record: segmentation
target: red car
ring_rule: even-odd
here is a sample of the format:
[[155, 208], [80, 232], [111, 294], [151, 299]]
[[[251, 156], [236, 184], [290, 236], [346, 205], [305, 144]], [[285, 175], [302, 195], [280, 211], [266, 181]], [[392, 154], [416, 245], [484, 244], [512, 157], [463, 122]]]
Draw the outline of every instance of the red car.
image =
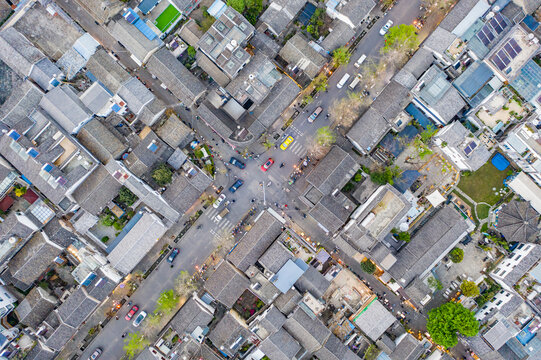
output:
[[136, 305], [134, 305], [126, 315], [125, 318], [128, 321], [130, 321], [135, 314], [139, 309], [140, 308]]
[[261, 169], [264, 173], [265, 172], [274, 164], [274, 160], [271, 158], [269, 158], [262, 166], [261, 164]]

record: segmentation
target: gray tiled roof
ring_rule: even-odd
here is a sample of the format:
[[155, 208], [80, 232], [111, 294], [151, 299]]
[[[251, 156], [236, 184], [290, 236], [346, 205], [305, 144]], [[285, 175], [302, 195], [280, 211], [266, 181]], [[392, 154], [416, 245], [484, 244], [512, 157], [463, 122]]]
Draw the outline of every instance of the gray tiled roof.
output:
[[301, 346], [299, 344], [285, 329], [281, 328], [279, 331], [265, 339], [259, 346], [259, 350], [261, 350], [269, 359], [274, 360], [286, 360], [293, 359], [296, 354], [301, 350]]
[[436, 28], [428, 38], [424, 41], [423, 46], [425, 48], [435, 52], [441, 55], [445, 53], [445, 52], [457, 37], [449, 31], [445, 30], [441, 26]]
[[304, 310], [299, 307], [297, 307], [291, 315], [287, 319], [283, 327], [309, 352], [317, 351], [327, 340], [331, 334], [330, 330], [318, 319], [311, 318]]
[[352, 23], [356, 27], [360, 25], [362, 20], [367, 17], [371, 10], [375, 7], [376, 3], [372, 0], [349, 0], [339, 11], [340, 13], [348, 18]]
[[369, 109], [376, 109], [383, 118], [389, 122], [393, 122], [400, 112], [408, 105], [412, 98], [410, 94], [409, 89], [405, 87], [393, 80], [381, 91]]
[[517, 263], [509, 273], [506, 274], [503, 280], [504, 283], [511, 287], [538, 262], [541, 258], [541, 245], [532, 244], [535, 248], [532, 250]]
[[275, 241], [265, 252], [258, 260], [259, 264], [263, 266], [265, 269], [270, 271], [276, 274], [286, 262], [290, 259], [294, 259], [295, 257], [281, 242]]
[[398, 320], [383, 306], [379, 300], [375, 299], [355, 318], [354, 323], [373, 341], [375, 341], [392, 325]]
[[317, 298], [321, 298], [330, 285], [330, 281], [325, 278], [318, 270], [311, 266], [309, 266], [302, 276], [299, 278], [295, 284], [295, 286], [301, 293], [308, 292]]
[[538, 226], [539, 220], [539, 214], [531, 206], [529, 202], [514, 200], [507, 204], [499, 211], [498, 215], [497, 230], [504, 235], [505, 239], [509, 242], [527, 242], [533, 240], [534, 236], [539, 234]]
[[116, 93], [124, 83], [130, 79], [129, 73], [125, 70], [115, 61], [110, 57], [104, 49], [100, 49], [91, 56], [86, 65], [87, 70], [89, 71], [112, 92]]
[[473, 224], [466, 220], [451, 206], [445, 206], [436, 212], [421, 228], [412, 238], [411, 241], [396, 254], [397, 261], [388, 271], [402, 286], [406, 286], [412, 279], [428, 270], [433, 263], [444, 256], [455, 245], [473, 228]]
[[242, 271], [246, 271], [250, 265], [254, 265], [259, 258], [279, 235], [282, 231], [282, 223], [277, 220], [273, 215], [266, 211], [264, 211], [258, 218], [248, 233], [245, 234], [232, 252], [228, 256], [228, 260], [239, 269]]
[[83, 288], [80, 288], [73, 293], [60, 305], [56, 311], [61, 319], [63, 324], [66, 324], [74, 328], [78, 328], [95, 309], [99, 305], [99, 301], [90, 297]]
[[65, 324], [61, 324], [58, 328], [57, 327], [50, 336], [45, 343], [48, 347], [56, 351], [60, 351], [76, 332], [77, 329]]
[[210, 333], [208, 337], [215, 347], [219, 349], [231, 357], [235, 355], [244, 341], [236, 342], [240, 338], [241, 338], [247, 341], [252, 333], [246, 328], [229, 312], [227, 312], [217, 325]]
[[233, 306], [236, 301], [250, 285], [250, 282], [246, 276], [237, 270], [227, 261], [223, 261], [211, 276], [206, 280], [204, 287], [211, 295], [214, 298], [229, 308]]
[[34, 109], [38, 106], [40, 101], [43, 96], [43, 92], [29, 80], [23, 82], [18, 86], [14, 87], [11, 94], [5, 101], [0, 108], [0, 118], [2, 122], [11, 127], [29, 116]]
[[309, 211], [309, 215], [326, 228], [331, 233], [336, 232], [345, 222], [353, 210], [353, 206], [347, 209], [338, 202], [334, 196], [330, 195], [326, 195]]
[[24, 325], [36, 329], [53, 309], [56, 305], [57, 299], [53, 296], [47, 293], [47, 291], [39, 287], [33, 288], [19, 304], [16, 309], [16, 312], [20, 322]]
[[118, 91], [118, 95], [127, 103], [128, 107], [134, 114], [138, 114], [142, 111], [143, 107], [149, 104], [155, 97], [150, 90], [143, 85], [137, 78], [133, 77], [122, 85]]
[[354, 145], [366, 153], [372, 151], [390, 129], [391, 126], [378, 111], [371, 107], [359, 118], [359, 119], [348, 132], [347, 136]]
[[277, 82], [268, 95], [261, 103], [261, 104], [254, 109], [253, 114], [262, 125], [266, 128], [270, 126], [279, 118], [282, 113], [296, 98], [300, 91], [299, 86], [291, 78], [284, 76], [281, 80]]
[[222, 87], [226, 87], [229, 83], [231, 79], [206, 55], [202, 52], [197, 52], [196, 57], [197, 65], [204, 71], [217, 83]]
[[313, 78], [317, 75], [323, 66], [327, 61], [321, 54], [311, 47], [305, 37], [298, 33], [288, 40], [285, 46], [279, 52], [280, 57], [289, 63], [290, 67], [298, 66], [308, 77]]
[[462, 21], [471, 10], [480, 0], [460, 0], [453, 8], [449, 13], [442, 21], [439, 26], [450, 32]]
[[[139, 143], [133, 149], [129, 154], [127, 158], [124, 162], [128, 169], [137, 176], [140, 177], [148, 173], [155, 166], [166, 161], [170, 155], [175, 151], [170, 147], [152, 131], [148, 131], [144, 136]], [[148, 147], [154, 144], [158, 147], [153, 151]]]
[[360, 167], [352, 157], [348, 153], [337, 146], [333, 146], [329, 152], [306, 177], [306, 181], [315, 187], [325, 195], [329, 195], [336, 189], [341, 189], [350, 179]]
[[142, 108], [141, 112], [138, 115], [136, 119], [146, 125], [151, 126], [155, 124], [155, 123], [165, 111], [167, 107], [163, 101], [155, 97], [152, 101]]
[[416, 79], [420, 78], [423, 73], [428, 69], [433, 62], [434, 58], [431, 53], [427, 49], [423, 48], [419, 48], [406, 64], [402, 68], [411, 73]]
[[80, 95], [80, 99], [83, 103], [92, 113], [97, 114], [109, 103], [110, 106], [113, 104], [108, 102], [110, 102], [112, 96], [105, 87], [98, 82], [94, 82], [85, 92]]
[[63, 248], [67, 248], [77, 237], [74, 233], [67, 229], [63, 227], [60, 221], [65, 221], [54, 218], [47, 223], [43, 229], [43, 231], [47, 236], [49, 241], [55, 244], [59, 247]]
[[213, 320], [213, 315], [202, 308], [192, 296], [182, 307], [171, 320], [170, 325], [176, 332], [182, 336], [184, 333], [190, 334], [198, 327], [205, 328]]
[[147, 64], [147, 69], [154, 75], [160, 79], [174, 95], [186, 105], [190, 105], [205, 92], [205, 87], [183, 64], [178, 61], [170, 51], [163, 47], [151, 57]]
[[193, 138], [193, 134], [192, 129], [183, 123], [175, 114], [171, 114], [167, 119], [163, 121], [160, 126], [156, 130], [156, 134], [166, 143], [173, 148], [179, 147], [183, 147]]
[[10, 27], [0, 32], [0, 59], [19, 74], [24, 77], [30, 75], [32, 66], [45, 56], [42, 52], [33, 45], [24, 35], [20, 33], [13, 27]]
[[280, 312], [276, 307], [271, 305], [271, 307], [267, 310], [264, 318], [259, 321], [258, 326], [263, 328], [268, 332], [266, 333], [272, 334], [280, 330], [286, 319], [285, 315]]
[[198, 173], [194, 176], [189, 178], [183, 175], [180, 175], [175, 178], [172, 184], [168, 186], [166, 191], [162, 195], [165, 200], [180, 213], [184, 213], [194, 204], [204, 191], [213, 182], [202, 170], [198, 169]]
[[320, 44], [324, 49], [331, 53], [338, 48], [344, 45], [355, 35], [355, 31], [350, 26], [338, 19], [335, 19], [331, 24], [332, 32], [330, 32]]
[[253, 36], [250, 40], [250, 44], [255, 47], [256, 51], [260, 51], [264, 53], [267, 57], [271, 58], [275, 58], [281, 48], [280, 44], [279, 44], [264, 33], [256, 30], [255, 34]]
[[77, 138], [82, 145], [86, 148], [99, 160], [103, 163], [107, 163], [110, 159], [119, 159], [123, 153], [127, 150], [127, 142], [117, 136], [106, 127], [98, 118], [94, 118], [84, 125], [78, 133]]
[[43, 58], [34, 65], [31, 72], [30, 77], [44, 90], [48, 90], [53, 87], [50, 82], [52, 79], [57, 77], [60, 78], [62, 74], [61, 70], [47, 58]]
[[194, 19], [190, 18], [181, 28], [178, 34], [185, 42], [194, 47], [196, 47], [197, 43], [204, 34], [200, 28], [197, 24]]
[[419, 341], [414, 336], [409, 333], [404, 333], [401, 337], [399, 342], [394, 351], [390, 355], [391, 360], [417, 360], [421, 355], [425, 349]]
[[323, 347], [317, 351], [314, 355], [320, 360], [360, 360], [360, 358], [356, 355], [334, 335], [331, 335]]
[[40, 102], [40, 106], [50, 115], [69, 133], [73, 133], [79, 125], [91, 118], [93, 114], [81, 101], [73, 90], [67, 85], [61, 85], [46, 93]]
[[110, 21], [107, 26], [107, 30], [111, 35], [114, 38], [124, 46], [139, 62], [144, 63], [152, 52], [159, 48], [164, 43], [157, 37], [151, 41], [140, 31], [133, 25], [123, 18]]
[[285, 293], [280, 294], [273, 303], [276, 308], [286, 315], [288, 315], [296, 308], [298, 304], [302, 299], [302, 295], [295, 288], [291, 288]]
[[52, 360], [55, 356], [55, 352], [47, 348], [40, 343], [42, 342], [37, 342], [36, 344], [29, 353], [25, 356], [25, 360]]
[[288, 25], [302, 8], [306, 4], [307, 0], [295, 0], [291, 1], [283, 0], [276, 0], [271, 3], [266, 10], [260, 17], [260, 20], [266, 24], [278, 35], [279, 35], [285, 30]]
[[42, 233], [35, 233], [22, 249], [9, 261], [9, 271], [13, 278], [23, 283], [29, 287], [33, 282], [37, 280], [42, 273], [51, 265], [53, 261], [62, 251], [61, 247], [53, 245], [45, 240]]
[[106, 276], [104, 272], [100, 269], [95, 271], [96, 277], [89, 285], [85, 287], [88, 295], [94, 299], [100, 302], [106, 299], [116, 287], [118, 284]]

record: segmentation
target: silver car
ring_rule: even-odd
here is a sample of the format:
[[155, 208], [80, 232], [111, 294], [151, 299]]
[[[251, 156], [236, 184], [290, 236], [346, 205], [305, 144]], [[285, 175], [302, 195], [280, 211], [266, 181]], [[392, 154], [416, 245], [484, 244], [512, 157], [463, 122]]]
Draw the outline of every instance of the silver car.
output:
[[388, 20], [388, 22], [380, 29], [379, 34], [383, 36], [388, 32], [389, 28], [393, 25], [393, 21], [392, 20]]

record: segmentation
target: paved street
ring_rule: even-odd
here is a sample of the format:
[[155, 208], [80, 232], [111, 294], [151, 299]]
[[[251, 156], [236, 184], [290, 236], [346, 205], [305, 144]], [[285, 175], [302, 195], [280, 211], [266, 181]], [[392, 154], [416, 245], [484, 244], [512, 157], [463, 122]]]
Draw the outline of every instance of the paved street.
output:
[[[225, 205], [216, 210], [211, 205], [179, 242], [180, 253], [172, 269], [165, 261], [145, 280], [130, 299], [134, 304], [138, 304], [141, 310], [152, 311], [159, 294], [165, 290], [173, 288], [175, 279], [182, 270], [193, 272], [196, 265], [201, 264], [212, 252], [216, 244], [215, 234], [224, 231], [230, 231], [254, 205], [260, 209], [278, 204], [278, 210], [283, 211], [296, 220], [308, 223], [313, 220], [303, 218], [300, 212], [294, 209], [292, 203], [285, 210], [284, 205], [298, 195], [292, 187], [287, 186], [289, 175], [301, 158], [307, 154], [309, 143], [318, 128], [328, 124], [329, 120], [325, 116], [333, 101], [346, 95], [346, 87], [337, 90], [336, 85], [345, 72], [354, 73], [353, 63], [363, 54], [370, 56], [379, 56], [379, 49], [383, 44], [383, 37], [379, 35], [379, 29], [390, 17], [396, 25], [403, 23], [410, 24], [419, 14], [420, 0], [411, 1], [401, 0], [386, 16], [379, 19], [361, 41], [352, 57], [352, 63], [345, 68], [337, 71], [330, 77], [328, 92], [322, 94], [311, 104], [307, 107], [307, 113], [301, 113], [285, 133], [296, 138], [287, 151], [272, 148], [257, 159], [246, 159], [246, 169], [242, 170], [226, 164], [231, 155], [241, 158], [235, 151], [225, 144], [202, 123], [196, 124], [191, 120], [199, 135], [205, 137], [206, 142], [214, 147], [223, 160], [215, 157], [217, 172], [216, 186], [223, 186], [228, 201], [236, 200], [229, 205], [230, 213], [222, 220], [216, 221], [215, 216]], [[122, 318], [129, 309], [125, 306], [119, 312], [120, 319], [110, 321], [83, 354], [81, 358], [86, 359], [94, 348], [101, 347], [104, 351], [104, 358], [120, 358], [123, 353], [122, 333], [134, 331], [134, 327]], [[88, 31], [106, 46], [112, 46], [113, 51], [118, 54], [122, 62], [128, 67], [134, 66], [129, 58], [109, 35], [92, 21], [85, 11], [69, 0], [58, 0], [59, 4]], [[312, 125], [306, 121], [307, 115], [319, 105], [325, 109]], [[244, 180], [245, 184], [233, 195], [227, 189], [237, 178]], [[259, 168], [271, 156], [276, 162], [267, 172], [262, 172]], [[190, 119], [192, 114], [181, 111], [184, 119]], [[143, 70], [138, 72], [142, 78], [147, 71]], [[291, 189], [289, 193], [283, 189]], [[378, 282], [377, 289], [382, 286]], [[305, 231], [311, 235], [310, 230]]]

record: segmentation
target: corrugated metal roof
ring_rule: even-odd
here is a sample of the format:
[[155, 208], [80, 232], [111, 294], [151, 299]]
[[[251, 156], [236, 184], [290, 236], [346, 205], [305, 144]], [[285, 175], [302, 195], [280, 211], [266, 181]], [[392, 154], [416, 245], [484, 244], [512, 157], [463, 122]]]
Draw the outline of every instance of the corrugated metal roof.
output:
[[470, 98], [476, 94], [494, 75], [494, 74], [490, 68], [486, 63], [476, 62], [469, 67], [454, 83], [455, 86], [465, 97]]

